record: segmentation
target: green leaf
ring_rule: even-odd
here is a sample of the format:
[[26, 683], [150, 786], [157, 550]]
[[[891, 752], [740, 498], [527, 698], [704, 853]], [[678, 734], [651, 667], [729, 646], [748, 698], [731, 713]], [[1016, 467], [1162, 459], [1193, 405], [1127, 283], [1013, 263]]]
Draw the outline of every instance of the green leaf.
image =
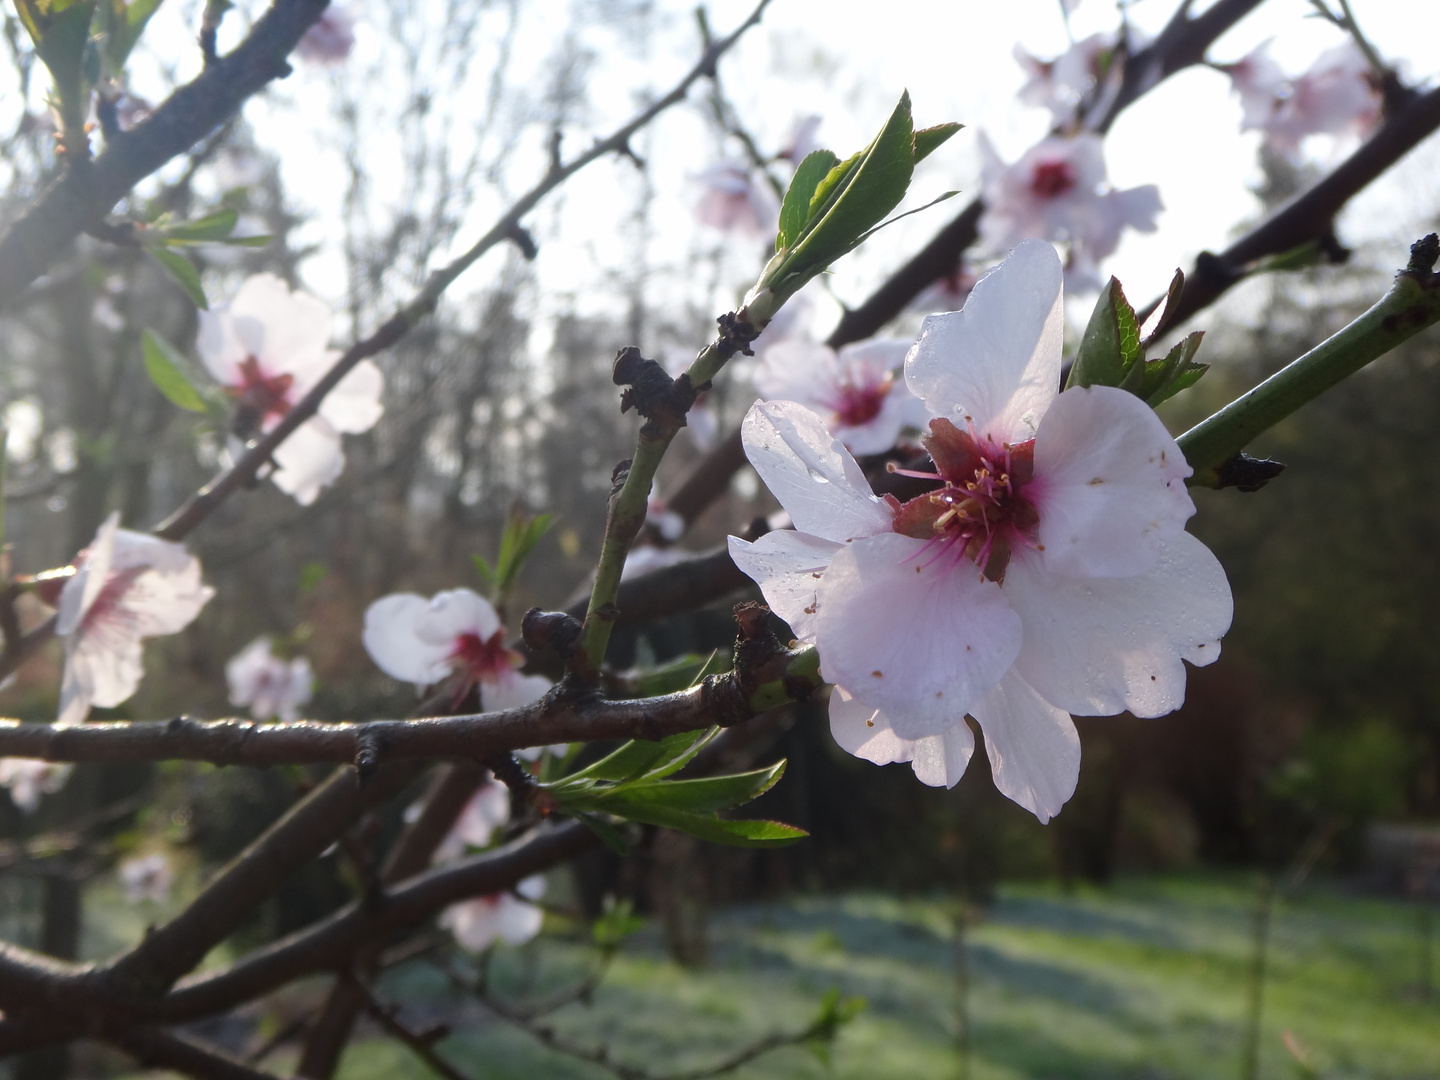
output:
[[675, 658], [650, 670], [641, 672], [630, 680], [628, 686], [628, 695], [635, 697], [654, 697], [683, 690], [695, 685], [711, 674], [720, 674], [728, 668], [729, 660], [715, 649], [706, 657], [690, 654]]
[[1153, 407], [1195, 384], [1208, 371], [1209, 365], [1193, 363], [1193, 359], [1204, 336], [1204, 331], [1196, 331], [1186, 337], [1171, 350], [1164, 359], [1146, 364], [1146, 377], [1139, 395]]
[[151, 380], [166, 398], [179, 407], [194, 412], [204, 412], [208, 409], [205, 400], [197, 390], [190, 374], [190, 365], [183, 356], [161, 337], [147, 328], [142, 335], [143, 360], [145, 369]]
[[478, 573], [488, 589], [493, 590], [496, 582], [495, 573], [486, 559], [481, 555], [477, 553], [472, 555], [472, 560]]
[[592, 926], [592, 940], [597, 947], [606, 950], [613, 950], [619, 947], [625, 939], [644, 928], [644, 920], [634, 915], [634, 904], [626, 898], [609, 902], [603, 913]]
[[218, 242], [230, 236], [238, 221], [238, 212], [233, 209], [222, 209], [197, 219], [163, 227], [163, 242], [168, 246], [175, 246]]
[[215, 242], [228, 246], [254, 248], [264, 247], [274, 240], [274, 236], [266, 234], [252, 236], [228, 237]]
[[810, 221], [811, 203], [819, 185], [838, 164], [838, 157], [830, 150], [816, 150], [805, 157], [796, 170], [785, 196], [780, 215], [776, 246], [777, 252], [793, 245], [801, 235], [805, 226]]
[[1143, 321], [1153, 329], [1142, 339], [1140, 346], [1142, 353], [1148, 350], [1158, 336], [1166, 327], [1169, 311], [1179, 303], [1184, 290], [1185, 276], [1182, 270], [1177, 268], [1167, 289], [1166, 295], [1162, 299], [1156, 310]]
[[553, 524], [553, 515], [543, 514], [531, 517], [517, 506], [511, 508], [501, 540], [500, 548], [494, 570], [497, 592], [506, 591], [515, 580], [532, 550]]
[[916, 165], [963, 128], [962, 124], [951, 122], [914, 131], [912, 145], [913, 161]]
[[149, 20], [158, 8], [161, 0], [134, 0], [127, 4], [125, 0], [103, 0], [100, 10], [100, 20], [104, 34], [104, 49], [112, 74], [119, 75], [130, 53], [138, 42]]
[[627, 819], [677, 830], [711, 842], [737, 847], [774, 847], [794, 843], [809, 835], [805, 831], [778, 822], [763, 820], [738, 820], [722, 819], [712, 815], [697, 814], [629, 799], [622, 794], [606, 800], [606, 809]]
[[641, 781], [623, 788], [623, 798], [627, 801], [703, 814], [734, 808], [752, 800], [771, 788], [783, 774], [786, 765], [783, 760], [770, 767], [739, 774], [686, 780], [655, 782]]
[[17, 12], [35, 44], [35, 50], [50, 71], [63, 103], [70, 112], [81, 108], [82, 86], [85, 54], [97, 0], [16, 0]]
[[208, 310], [208, 302], [205, 296], [199, 274], [194, 265], [183, 255], [154, 246], [145, 248], [177, 283], [196, 306], [204, 310]]
[[614, 826], [594, 814], [576, 814], [577, 819], [593, 831], [610, 850], [623, 857], [628, 856], [630, 852], [628, 843], [621, 834]]
[[717, 727], [703, 733], [686, 732], [671, 736], [657, 742], [634, 740], [626, 743], [599, 761], [565, 778], [561, 784], [580, 779], [620, 782], [632, 780], [679, 759], [688, 762], [705, 742], [719, 732]]
[[1082, 338], [1067, 386], [1120, 386], [1141, 356], [1138, 324], [1133, 309], [1124, 295], [1118, 280], [1112, 277], [1101, 293]]
[[905, 92], [880, 133], [860, 157], [835, 166], [817, 188], [811, 207], [811, 223], [803, 239], [797, 243], [787, 274], [807, 279], [824, 270], [832, 261], [852, 249], [866, 231], [884, 219], [903, 199], [914, 171], [913, 126], [909, 94]]

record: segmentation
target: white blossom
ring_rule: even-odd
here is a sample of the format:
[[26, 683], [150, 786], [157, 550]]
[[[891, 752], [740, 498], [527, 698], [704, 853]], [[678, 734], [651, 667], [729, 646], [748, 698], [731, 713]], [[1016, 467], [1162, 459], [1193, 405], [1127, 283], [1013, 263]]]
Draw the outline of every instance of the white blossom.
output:
[[980, 237], [991, 251], [1004, 252], [1026, 238], [1037, 238], [1067, 244], [1069, 255], [1065, 275], [1072, 286], [1082, 288], [1098, 286], [1098, 264], [1116, 250], [1121, 232], [1127, 226], [1146, 233], [1156, 230], [1155, 217], [1163, 209], [1158, 190], [1153, 184], [1117, 191], [1108, 186], [1100, 136], [1084, 133], [1071, 138], [1047, 137], [1010, 165], [1005, 165], [982, 132], [979, 142], [983, 160], [982, 183], [985, 211], [979, 222]]
[[487, 774], [487, 779], [481, 783], [442, 842], [436, 849], [433, 861], [438, 864], [453, 862], [464, 856], [469, 848], [482, 848], [488, 845], [495, 830], [509, 822], [511, 807], [509, 793], [505, 786]]
[[92, 705], [114, 708], [135, 693], [143, 674], [142, 641], [146, 638], [175, 633], [190, 624], [215, 591], [201, 582], [201, 564], [180, 545], [118, 527], [119, 513], [112, 513], [102, 524], [94, 541], [78, 560], [76, 572], [61, 590], [56, 631], [66, 645], [58, 722], [62, 725], [78, 724], [86, 718]]
[[[203, 363], [237, 405], [237, 425], [248, 434], [270, 430], [330, 370], [341, 354], [328, 347], [331, 314], [326, 304], [304, 292], [291, 292], [282, 280], [268, 273], [249, 277], [228, 305], [216, 305], [201, 313], [197, 348]], [[344, 468], [341, 434], [368, 431], [381, 416], [382, 372], [371, 360], [361, 360], [325, 398], [317, 411], [277, 447], [273, 456], [278, 468], [270, 475], [276, 485], [303, 505], [311, 504], [323, 488], [336, 480]]]
[[174, 874], [167, 856], [161, 853], [153, 853], [146, 856], [138, 856], [127, 859], [119, 864], [118, 870], [121, 883], [130, 903], [150, 902], [160, 904], [168, 900], [174, 879]]
[[425, 688], [456, 672], [460, 677], [459, 697], [472, 686], [478, 689], [482, 709], [496, 711], [520, 707], [540, 699], [552, 684], [542, 676], [522, 675], [517, 669], [525, 658], [505, 645], [505, 631], [490, 602], [467, 588], [440, 592], [429, 600], [412, 593], [391, 594], [372, 603], [365, 613], [363, 641], [373, 661], [389, 676]]
[[239, 707], [248, 707], [253, 718], [262, 721], [276, 718], [288, 722], [298, 719], [302, 708], [310, 701], [314, 685], [314, 677], [308, 660], [301, 656], [288, 662], [274, 655], [270, 638], [261, 636], [227, 662], [226, 669], [230, 703]]
[[1370, 65], [1351, 38], [1323, 53], [1303, 75], [1288, 79], [1268, 53], [1268, 40], [1233, 65], [1223, 65], [1242, 104], [1242, 130], [1260, 130], [1271, 147], [1291, 157], [1298, 153], [1302, 140], [1311, 135], [1367, 135], [1379, 118], [1382, 101]]
[[911, 342], [891, 339], [875, 339], [842, 346], [838, 352], [823, 344], [788, 340], [769, 347], [754, 368], [753, 383], [765, 400], [788, 400], [802, 403], [821, 415], [832, 434], [857, 455], [879, 454], [894, 446], [903, 428], [925, 422], [920, 402], [906, 388], [900, 371]]
[[930, 316], [906, 362], [906, 382], [933, 415], [927, 440], [938, 486], [906, 504], [875, 498], [854, 460], [804, 407], [783, 401], [753, 407], [743, 428], [748, 457], [793, 519], [797, 532], [771, 532], [751, 545], [731, 537], [730, 552], [800, 639], [814, 641], [831, 693], [831, 729], [842, 748], [875, 762], [909, 761], [922, 782], [956, 784], [974, 749], [966, 714], [982, 727], [997, 788], [1045, 822], [1070, 798], [1078, 775], [1079, 743], [1069, 714], [1159, 716], [1183, 703], [1186, 661], [1203, 665], [1215, 660], [1233, 611], [1228, 583], [1215, 557], [1182, 528], [1195, 509], [1183, 484], [1191, 469], [1151, 408], [1116, 387], [1075, 388], [1057, 396], [1063, 332], [1062, 267], [1049, 244], [1030, 240], [979, 282], [962, 312]]
[[701, 194], [694, 207], [695, 216], [701, 224], [726, 232], [733, 232], [754, 237], [772, 236], [778, 225], [779, 203], [769, 185], [746, 165], [732, 161], [722, 161], [695, 174], [693, 178], [701, 187]]
[[348, 59], [355, 43], [355, 18], [348, 9], [332, 3], [324, 11], [319, 18], [302, 36], [295, 49], [296, 55], [308, 62], [323, 66], [337, 65]]
[[513, 893], [507, 891], [462, 902], [444, 909], [439, 919], [440, 925], [450, 930], [457, 943], [471, 952], [482, 952], [500, 939], [512, 945], [520, 945], [536, 936], [543, 925], [543, 910], [533, 902], [544, 896], [545, 878], [537, 875], [522, 879]]
[[0, 786], [9, 789], [11, 799], [15, 806], [27, 814], [32, 813], [38, 808], [42, 794], [53, 794], [63, 787], [73, 769], [73, 765], [32, 759], [8, 757], [0, 759]]

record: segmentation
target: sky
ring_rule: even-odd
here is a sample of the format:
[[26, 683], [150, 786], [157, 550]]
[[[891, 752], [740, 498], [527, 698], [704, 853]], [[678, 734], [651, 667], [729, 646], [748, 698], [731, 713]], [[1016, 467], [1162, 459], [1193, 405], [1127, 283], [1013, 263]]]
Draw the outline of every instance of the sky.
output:
[[[869, 141], [904, 88], [910, 91], [919, 125], [957, 119], [967, 127], [921, 167], [903, 210], [957, 188], [961, 198], [900, 222], [839, 263], [828, 284], [839, 299], [857, 303], [977, 191], [979, 166], [975, 137], [983, 130], [1009, 161], [1046, 134], [1050, 115], [1015, 100], [1025, 75], [1011, 54], [1017, 43], [1036, 56], [1054, 57], [1074, 38], [1118, 25], [1114, 0], [1081, 0], [1066, 27], [1058, 0], [886, 0], [774, 0], [761, 23], [722, 63], [723, 84], [762, 148], [778, 150], [798, 117], [821, 115], [820, 141], [845, 155]], [[1124, 113], [1105, 142], [1110, 181], [1118, 188], [1157, 183], [1166, 208], [1153, 235], [1128, 233], [1104, 270], [1117, 275], [1136, 298], [1159, 294], [1176, 266], [1189, 266], [1200, 249], [1219, 249], [1256, 211], [1258, 133], [1240, 133], [1240, 108], [1223, 73], [1196, 67], [1168, 80]], [[261, 140], [280, 155], [290, 196], [308, 219], [296, 239], [315, 248], [302, 269], [307, 287], [336, 303], [346, 294], [339, 224], [346, 174], [330, 119], [337, 86], [360, 71], [382, 70], [393, 51], [384, 31], [384, 0], [349, 0], [360, 24], [354, 64], [326, 70], [297, 62], [295, 74], [246, 107]], [[762, 246], [723, 238], [694, 223], [695, 174], [724, 153], [694, 107], [671, 110], [637, 141], [653, 182], [651, 261], [656, 303], [684, 303], [706, 286], [691, 281], [702, 254], [724, 245], [731, 254], [711, 301], [727, 306], [764, 261]], [[632, 255], [616, 225], [635, 204], [641, 184], [629, 162], [609, 159], [586, 171], [535, 211], [530, 223], [542, 242], [535, 273], [551, 310], [601, 311], [616, 303], [615, 279]], [[667, 89], [697, 56], [691, 0], [654, 0], [638, 65], [619, 36], [586, 38], [599, 58], [567, 145], [578, 146], [627, 118], [643, 95]], [[1433, 139], [1354, 202], [1339, 222], [1343, 241], [1392, 247], [1398, 260], [1440, 204], [1440, 141]], [[1357, 20], [1377, 47], [1412, 83], [1431, 84], [1440, 76], [1440, 4], [1429, 0], [1352, 0]], [[1210, 50], [1215, 61], [1235, 60], [1267, 38], [1282, 67], [1297, 75], [1342, 35], [1313, 16], [1308, 0], [1266, 0]], [[140, 91], [194, 75], [200, 61], [193, 44], [197, 0], [169, 0], [157, 16], [131, 72]], [[520, 5], [512, 72], [519, 93], [544, 81], [562, 28], [591, 0], [530, 0]], [[481, 190], [449, 255], [469, 244], [544, 167], [543, 125], [507, 152], [498, 187]], [[377, 199], [395, 209], [414, 199], [393, 167], [402, 123], [377, 106], [374, 145], [365, 164]], [[1134, 0], [1128, 18], [1142, 33], [1155, 34], [1173, 12], [1176, 0]], [[748, 15], [752, 0], [713, 0], [709, 23], [721, 34]], [[1321, 168], [1342, 158], [1354, 143], [1312, 138], [1305, 155]], [[263, 6], [242, 1], [223, 26], [222, 47], [237, 40]], [[497, 251], [456, 288], [459, 296], [493, 278], [505, 255]], [[476, 99], [488, 73], [490, 54], [480, 50], [468, 75]], [[449, 139], [456, 152], [472, 137], [462, 109]], [[415, 0], [415, 18], [439, 18], [444, 0]], [[839, 309], [821, 298], [816, 330]]]

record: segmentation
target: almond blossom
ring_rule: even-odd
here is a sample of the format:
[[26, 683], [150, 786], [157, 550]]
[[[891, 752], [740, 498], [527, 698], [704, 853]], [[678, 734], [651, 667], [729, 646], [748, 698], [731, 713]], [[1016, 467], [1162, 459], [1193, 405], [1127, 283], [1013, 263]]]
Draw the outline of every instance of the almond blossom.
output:
[[1163, 207], [1155, 184], [1115, 191], [1107, 184], [1101, 137], [1086, 133], [1071, 138], [1049, 137], [1032, 147], [1016, 163], [1006, 166], [982, 132], [979, 141], [983, 161], [982, 182], [985, 211], [979, 222], [980, 237], [991, 251], [1003, 252], [1024, 239], [1033, 238], [1062, 242], [1068, 246], [1067, 279], [1074, 288], [1098, 287], [1098, 263], [1115, 252], [1122, 229], [1128, 226], [1144, 233], [1156, 230], [1155, 218]]
[[76, 573], [67, 581], [60, 594], [56, 632], [66, 643], [58, 725], [78, 724], [86, 718], [92, 705], [114, 708], [134, 694], [143, 675], [142, 642], [145, 638], [176, 633], [192, 622], [215, 591], [202, 583], [200, 562], [181, 545], [118, 527], [119, 513], [112, 513], [102, 524], [93, 542], [77, 561]]
[[518, 673], [525, 657], [505, 645], [506, 632], [490, 602], [467, 588], [440, 592], [429, 600], [412, 593], [391, 594], [372, 603], [365, 613], [363, 641], [372, 659], [388, 676], [423, 688], [437, 683], [453, 673], [458, 676], [457, 701], [472, 687], [479, 691], [480, 707], [488, 712], [516, 708], [539, 700], [552, 685], [545, 677]]
[[822, 148], [816, 136], [823, 119], [820, 115], [811, 114], [798, 119], [793, 127], [785, 148], [776, 155], [777, 159], [784, 160], [797, 167], [812, 152]]
[[1311, 135], [1366, 135], [1379, 119], [1382, 101], [1371, 66], [1352, 38], [1323, 53], [1306, 73], [1289, 80], [1268, 53], [1269, 40], [1234, 64], [1220, 66], [1232, 79], [1232, 87], [1240, 97], [1243, 113], [1242, 130], [1260, 130], [1273, 149], [1292, 156], [1298, 152], [1303, 139]]
[[773, 236], [778, 224], [779, 206], [777, 198], [763, 179], [756, 177], [751, 169], [741, 162], [723, 161], [701, 171], [692, 178], [703, 188], [694, 208], [695, 217], [700, 223], [725, 232], [734, 232], [753, 237]]
[[348, 58], [355, 44], [355, 18], [347, 9], [331, 3], [300, 39], [295, 48], [296, 55], [308, 62], [323, 66], [337, 65]]
[[892, 339], [876, 339], [843, 346], [838, 352], [823, 344], [797, 340], [778, 343], [766, 350], [752, 374], [753, 383], [765, 400], [787, 400], [801, 403], [817, 412], [837, 439], [857, 455], [879, 454], [894, 446], [903, 427], [923, 424], [924, 416], [919, 402], [906, 388], [900, 370], [912, 342]]
[[448, 864], [464, 856], [470, 848], [482, 848], [488, 845], [495, 830], [505, 825], [510, 820], [511, 804], [508, 789], [488, 775], [476, 790], [435, 852], [433, 860], [436, 864]]
[[[248, 278], [229, 304], [201, 311], [197, 347], [201, 361], [236, 403], [235, 428], [241, 438], [250, 438], [275, 426], [335, 364], [341, 353], [328, 348], [331, 312], [323, 302], [305, 292], [292, 292], [282, 280], [269, 273]], [[270, 479], [304, 506], [313, 502], [323, 488], [339, 477], [345, 465], [340, 435], [368, 431], [381, 416], [382, 371], [371, 361], [361, 360], [323, 400], [317, 411], [278, 446], [272, 455], [277, 465]]]
[[38, 808], [42, 794], [54, 794], [63, 787], [73, 769], [73, 764], [51, 762], [33, 759], [8, 757], [0, 759], [0, 787], [8, 788], [12, 802], [17, 808], [27, 814], [32, 813]]
[[248, 707], [253, 718], [262, 722], [274, 718], [290, 723], [299, 718], [301, 708], [309, 702], [313, 693], [314, 677], [309, 661], [302, 656], [288, 661], [274, 655], [269, 637], [259, 637], [228, 661], [225, 668], [231, 705]]
[[168, 900], [174, 879], [174, 874], [167, 856], [162, 853], [154, 853], [149, 855], [132, 857], [120, 863], [117, 871], [128, 902], [137, 903], [144, 901], [160, 904]]
[[1057, 124], [1064, 125], [1072, 121], [1085, 95], [1104, 80], [1112, 69], [1117, 41], [1114, 33], [1096, 33], [1072, 44], [1066, 52], [1051, 60], [1045, 61], [1033, 56], [1017, 44], [1013, 51], [1014, 59], [1030, 76], [1017, 95], [1022, 103], [1048, 109]]
[[1049, 244], [1029, 240], [977, 284], [963, 311], [929, 316], [906, 362], [906, 381], [933, 416], [925, 441], [937, 471], [919, 475], [936, 486], [905, 503], [874, 497], [854, 460], [807, 408], [790, 402], [758, 404], [743, 428], [748, 457], [795, 522], [796, 532], [771, 532], [751, 545], [731, 537], [730, 552], [800, 639], [815, 642], [825, 678], [835, 684], [830, 707], [832, 731], [842, 748], [873, 762], [909, 761], [923, 783], [954, 786], [974, 750], [967, 714], [982, 728], [997, 788], [1046, 822], [1072, 794], [1078, 776], [1079, 742], [1069, 714], [1160, 716], [1183, 703], [1186, 660], [1201, 666], [1215, 660], [1232, 612], [1230, 589], [1217, 559], [1183, 527], [1195, 510], [1183, 483], [1192, 470], [1151, 408], [1130, 393], [1111, 387], [1074, 388], [1058, 395], [1063, 331], [1062, 267]]
[[513, 893], [508, 891], [480, 897], [449, 906], [440, 914], [439, 925], [450, 930], [459, 945], [472, 952], [482, 952], [499, 939], [516, 946], [522, 944], [539, 934], [543, 921], [543, 910], [532, 901], [538, 901], [545, 892], [545, 880], [543, 876], [536, 875], [520, 880]]

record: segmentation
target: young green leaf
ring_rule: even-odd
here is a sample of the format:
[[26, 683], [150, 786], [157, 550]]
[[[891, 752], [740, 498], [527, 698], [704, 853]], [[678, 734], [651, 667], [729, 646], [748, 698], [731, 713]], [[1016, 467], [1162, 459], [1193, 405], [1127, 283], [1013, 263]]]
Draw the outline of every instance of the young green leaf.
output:
[[22, 22], [35, 44], [35, 51], [50, 71], [66, 112], [76, 113], [81, 108], [85, 55], [97, 0], [16, 0], [16, 8]]
[[206, 402], [195, 386], [190, 373], [190, 365], [178, 351], [161, 337], [147, 328], [142, 335], [143, 360], [145, 369], [151, 380], [166, 398], [179, 407], [192, 412], [205, 412], [207, 408]]
[[954, 121], [914, 131], [913, 139], [913, 161], [916, 165], [964, 127]]
[[809, 834], [803, 830], [774, 821], [722, 819], [713, 815], [698, 814], [628, 799], [624, 793], [606, 801], [606, 809], [630, 820], [678, 830], [704, 840], [729, 846], [748, 847], [765, 847], [782, 846], [797, 842]]
[[800, 164], [785, 195], [780, 214], [776, 250], [781, 251], [793, 245], [799, 238], [810, 219], [811, 202], [819, 185], [838, 164], [838, 157], [830, 150], [816, 150], [805, 157]]
[[623, 788], [624, 799], [634, 803], [643, 803], [703, 814], [734, 808], [752, 800], [771, 788], [783, 774], [786, 762], [781, 761], [770, 767], [739, 774], [675, 781], [651, 782], [647, 779]]
[[1138, 324], [1133, 309], [1124, 295], [1118, 280], [1112, 277], [1100, 294], [1085, 331], [1066, 386], [1120, 386], [1141, 356]]
[[599, 816], [592, 814], [581, 813], [576, 815], [577, 819], [593, 831], [608, 848], [616, 854], [622, 857], [628, 856], [630, 852], [628, 843], [616, 828]]
[[106, 59], [112, 74], [117, 75], [121, 72], [130, 53], [138, 42], [149, 20], [158, 8], [161, 0], [102, 0], [97, 21], [102, 32]]
[[162, 232], [166, 246], [177, 246], [219, 242], [230, 236], [239, 220], [236, 209], [222, 209], [194, 220], [164, 227]]
[[1146, 365], [1147, 376], [1140, 395], [1153, 407], [1193, 385], [1205, 374], [1210, 365], [1193, 363], [1193, 359], [1203, 339], [1204, 331], [1195, 331], [1179, 343], [1161, 360]]
[[651, 769], [659, 769], [676, 760], [687, 762], [711, 739], [718, 735], [718, 727], [702, 733], [686, 732], [670, 736], [658, 742], [635, 740], [626, 743], [599, 761], [565, 778], [558, 787], [576, 780], [590, 780], [620, 782], [628, 781], [650, 774]]
[[635, 697], [653, 697], [684, 690], [698, 683], [710, 674], [720, 674], [728, 668], [730, 660], [715, 649], [707, 656], [688, 654], [673, 659], [652, 669], [644, 671], [630, 678], [626, 686], [627, 695]]
[[168, 251], [161, 247], [150, 246], [146, 249], [177, 283], [196, 306], [204, 310], [208, 310], [208, 305], [199, 274], [194, 265], [185, 257], [179, 253]]

